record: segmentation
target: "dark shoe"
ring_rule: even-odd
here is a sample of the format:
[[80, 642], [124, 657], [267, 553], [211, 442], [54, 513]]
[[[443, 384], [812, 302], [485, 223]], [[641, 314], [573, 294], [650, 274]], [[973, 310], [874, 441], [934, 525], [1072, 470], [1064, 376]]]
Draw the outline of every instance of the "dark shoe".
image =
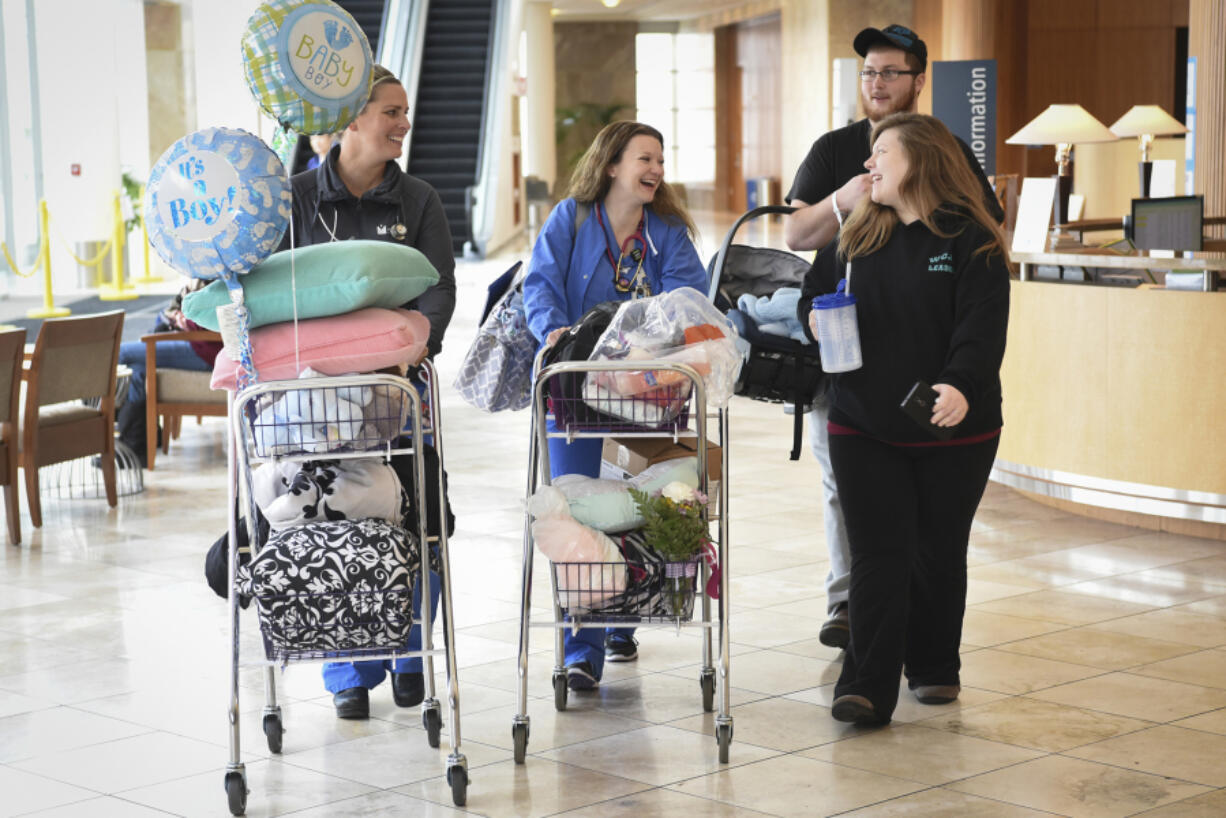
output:
[[[131, 468], [135, 465], [128, 458], [120, 457], [117, 451], [115, 459], [115, 464], [117, 469], [126, 469]], [[134, 453], [139, 468], [143, 469], [147, 468], [147, 457], [141, 453]], [[102, 459], [100, 455], [95, 455], [90, 462], [93, 468], [101, 469]]]
[[863, 696], [848, 694], [836, 698], [832, 704], [832, 717], [837, 721], [854, 724], [858, 726], [881, 726], [888, 723], [889, 719], [878, 715], [871, 702]]
[[958, 698], [960, 691], [960, 685], [921, 685], [913, 688], [913, 692], [920, 703], [930, 705], [940, 705], [954, 702]]
[[570, 664], [566, 666], [568, 686], [571, 690], [580, 691], [589, 691], [596, 688], [599, 681], [591, 664], [585, 661]]
[[335, 693], [333, 698], [337, 717], [343, 719], [360, 720], [369, 719], [369, 694], [367, 689], [362, 687], [354, 687]]
[[627, 662], [637, 660], [637, 640], [633, 637], [622, 634], [612, 634], [605, 639], [605, 656], [607, 661], [616, 662]]
[[400, 673], [392, 672], [391, 679], [394, 703], [400, 707], [410, 707], [421, 704], [424, 698], [424, 674], [420, 672], [410, 672]]
[[824, 645], [841, 649], [846, 649], [850, 639], [848, 608], [847, 602], [837, 604], [835, 611], [831, 616], [822, 626], [819, 632], [819, 641]]

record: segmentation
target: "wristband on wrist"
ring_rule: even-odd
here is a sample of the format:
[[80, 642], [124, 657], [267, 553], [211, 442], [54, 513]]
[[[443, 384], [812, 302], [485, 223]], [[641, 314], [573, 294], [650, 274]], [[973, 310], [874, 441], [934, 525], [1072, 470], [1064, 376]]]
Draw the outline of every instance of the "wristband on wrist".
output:
[[831, 194], [832, 210], [841, 229], [843, 223], [843, 216], [837, 204], [837, 194]]

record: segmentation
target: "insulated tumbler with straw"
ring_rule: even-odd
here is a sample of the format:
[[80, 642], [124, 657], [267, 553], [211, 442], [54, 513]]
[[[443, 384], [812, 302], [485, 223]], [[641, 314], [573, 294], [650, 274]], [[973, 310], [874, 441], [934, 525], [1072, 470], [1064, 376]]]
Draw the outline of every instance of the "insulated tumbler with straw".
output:
[[847, 277], [839, 282], [835, 293], [815, 297], [811, 303], [816, 317], [817, 331], [822, 368], [829, 373], [846, 372], [861, 368], [862, 361], [857, 322], [856, 299], [850, 290], [851, 263], [847, 263]]

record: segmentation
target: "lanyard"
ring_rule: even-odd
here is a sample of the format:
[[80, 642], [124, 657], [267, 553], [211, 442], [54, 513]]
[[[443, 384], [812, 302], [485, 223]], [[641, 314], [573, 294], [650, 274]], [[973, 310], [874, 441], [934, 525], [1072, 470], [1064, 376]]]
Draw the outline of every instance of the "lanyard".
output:
[[[607, 230], [602, 216], [603, 206], [598, 203], [596, 210], [597, 218], [600, 224], [605, 242], [606, 255], [613, 269], [615, 289], [619, 292], [629, 292], [634, 289], [637, 297], [652, 295], [643, 275], [643, 267], [646, 245], [644, 237], [645, 221], [645, 211], [635, 231], [622, 243], [618, 257], [614, 259], [612, 247], [607, 234], [612, 230]], [[628, 255], [630, 262], [637, 264], [632, 276], [628, 265], [622, 267]], [[627, 250], [627, 246], [636, 242], [640, 245]]]

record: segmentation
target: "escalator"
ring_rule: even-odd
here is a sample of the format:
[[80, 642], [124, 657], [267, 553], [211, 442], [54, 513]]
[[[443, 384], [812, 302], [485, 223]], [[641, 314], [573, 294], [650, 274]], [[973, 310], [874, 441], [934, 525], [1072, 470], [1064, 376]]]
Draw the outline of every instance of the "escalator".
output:
[[372, 54], [378, 58], [380, 35], [384, 20], [385, 12], [385, 0], [334, 0], [337, 4], [352, 16], [360, 29], [365, 33], [371, 48]]
[[407, 172], [429, 183], [440, 195], [449, 224], [457, 256], [473, 238], [471, 190], [477, 182], [482, 150], [482, 115], [486, 105], [486, 81], [494, 15], [494, 0], [432, 0], [427, 11], [420, 71], [417, 80], [417, 98], [410, 116], [413, 128]]

